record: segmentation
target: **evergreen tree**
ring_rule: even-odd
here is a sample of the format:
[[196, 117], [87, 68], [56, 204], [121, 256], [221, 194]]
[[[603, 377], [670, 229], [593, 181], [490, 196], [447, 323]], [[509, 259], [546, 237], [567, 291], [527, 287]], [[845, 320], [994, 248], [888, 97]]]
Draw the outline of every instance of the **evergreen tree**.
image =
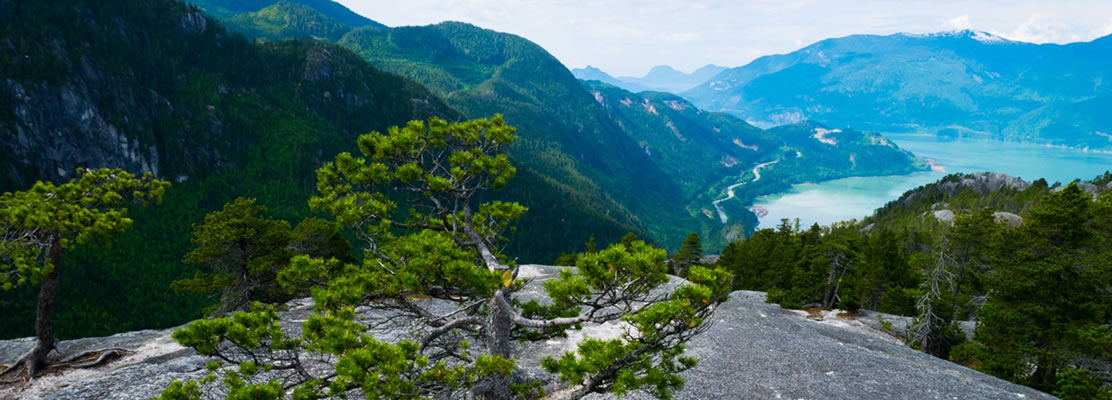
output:
[[[364, 255], [361, 265], [297, 255], [277, 278], [289, 286], [315, 281], [324, 282], [312, 291], [316, 310], [303, 324], [301, 338], [292, 338], [278, 325], [276, 308], [255, 303], [250, 312], [195, 322], [173, 334], [181, 344], [240, 366], [223, 370], [224, 380], [213, 375], [198, 382], [174, 382], [162, 395], [168, 399], [201, 397], [201, 386], [234, 398], [315, 398], [346, 395], [356, 389], [371, 398], [476, 397], [498, 399], [532, 395], [542, 382], [512, 382], [514, 339], [540, 339], [591, 322], [625, 321], [630, 327], [622, 337], [610, 340], [586, 339], [574, 351], [545, 358], [541, 365], [560, 380], [549, 384], [565, 398], [580, 398], [595, 392], [626, 393], [640, 388], [665, 399], [684, 385], [679, 373], [694, 366], [696, 360], [683, 356], [684, 342], [706, 329], [715, 307], [729, 295], [729, 273], [696, 266], [688, 272], [689, 283], [661, 296], [667, 281], [664, 251], [639, 241], [587, 253], [578, 258], [576, 272], [565, 270], [543, 285], [552, 304], [516, 301], [512, 295], [527, 283], [518, 277], [519, 269], [497, 252], [513, 222], [527, 210], [514, 202], [477, 202], [477, 194], [503, 186], [516, 172], [501, 150], [516, 140], [515, 130], [498, 117], [452, 124], [436, 118], [361, 136], [357, 141], [362, 157], [344, 153], [318, 170], [318, 194], [309, 205], [332, 215], [356, 237]], [[380, 342], [372, 335], [379, 329], [402, 329], [400, 341]], [[411, 194], [406, 202], [396, 202], [385, 196], [384, 189]], [[356, 307], [381, 310], [379, 314], [356, 316]], [[318, 359], [339, 360], [334, 366], [307, 365]], [[412, 322], [398, 325], [399, 317]]]
[[127, 230], [133, 225], [127, 214], [126, 202], [142, 203], [159, 202], [169, 183], [154, 179], [151, 173], [138, 177], [118, 169], [78, 169], [76, 178], [60, 185], [39, 181], [30, 190], [0, 195], [0, 287], [6, 290], [25, 285], [40, 285], [35, 328], [36, 340], [32, 349], [0, 374], [5, 375], [26, 366], [29, 379], [33, 379], [38, 371], [47, 366], [47, 356], [55, 347], [53, 324], [54, 301], [64, 264], [62, 258], [65, 251], [94, 239], [106, 240], [111, 236]]
[[822, 299], [823, 288], [827, 277], [827, 269], [828, 261], [822, 255], [822, 228], [815, 223], [811, 228], [799, 234], [800, 252], [793, 268], [795, 272], [792, 275], [790, 286], [780, 304], [788, 308], [799, 308], [809, 304], [818, 304]]
[[205, 217], [203, 224], [194, 226], [192, 240], [196, 247], [183, 258], [183, 263], [207, 267], [207, 271], [198, 271], [193, 278], [176, 281], [172, 285], [175, 290], [192, 293], [220, 295], [219, 304], [212, 313], [217, 314], [243, 309], [253, 301], [272, 303], [282, 301], [286, 296], [275, 280], [279, 267], [285, 265], [292, 256], [290, 244], [294, 237], [289, 222], [265, 217], [266, 208], [257, 204], [254, 199], [238, 198], [224, 206], [222, 210], [212, 212]]
[[684, 239], [679, 250], [672, 260], [671, 266], [673, 274], [681, 277], [686, 276], [688, 269], [692, 266], [699, 264], [702, 257], [702, 251], [699, 237], [696, 233], [692, 232]]
[[356, 261], [351, 252], [351, 244], [342, 234], [340, 226], [334, 222], [318, 218], [306, 218], [295, 227], [292, 233], [292, 238], [288, 246], [292, 253], [299, 255], [306, 255], [313, 258], [328, 259], [335, 258], [342, 262], [350, 263]]
[[883, 229], [875, 232], [870, 232], [861, 238], [861, 247], [854, 270], [854, 292], [862, 307], [872, 310], [908, 315], [914, 313], [914, 301], [909, 289], [914, 289], [919, 283], [918, 277], [910, 266], [902, 250], [902, 237], [889, 229]]
[[922, 292], [915, 304], [918, 314], [909, 328], [908, 343], [922, 351], [948, 360], [950, 350], [966, 338], [951, 316], [955, 314], [952, 309], [956, 303], [951, 297], [951, 289], [956, 286], [958, 278], [954, 272], [955, 266], [949, 239], [944, 236], [933, 253], [919, 253], [912, 256], [910, 263], [924, 272], [924, 280], [921, 286]]
[[627, 232], [621, 239], [621, 244], [627, 248], [631, 248], [633, 243], [634, 242], [639, 240], [636, 234], [632, 232]]
[[1105, 293], [1112, 284], [1112, 267], [1109, 260], [1109, 241], [1107, 227], [1111, 216], [1107, 213], [1109, 200], [1107, 194], [1098, 205], [1074, 183], [1061, 191], [1049, 195], [1033, 210], [1022, 227], [1004, 232], [1001, 238], [1001, 250], [992, 264], [994, 272], [989, 280], [990, 292], [987, 302], [979, 312], [980, 322], [974, 336], [981, 349], [975, 353], [981, 369], [993, 375], [1050, 392], [1054, 391], [1061, 373], [1079, 356], [1101, 352], [1112, 344], [1112, 332], [1107, 324], [1111, 315]]

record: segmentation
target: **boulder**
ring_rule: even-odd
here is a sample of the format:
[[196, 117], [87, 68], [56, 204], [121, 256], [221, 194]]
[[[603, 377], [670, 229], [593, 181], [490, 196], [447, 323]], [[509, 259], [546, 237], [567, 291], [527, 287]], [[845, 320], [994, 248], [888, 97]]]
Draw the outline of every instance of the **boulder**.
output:
[[[1078, 187], [1085, 193], [1090, 194], [1093, 200], [1098, 200], [1101, 189], [1100, 187], [1092, 183], [1086, 182], [1079, 182]], [[1061, 185], [1051, 190], [1055, 193], [1060, 192], [1065, 189], [1069, 185]], [[1112, 183], [1108, 184], [1112, 186]]]
[[946, 224], [951, 225], [954, 223], [955, 215], [952, 210], [944, 209], [942, 210], [935, 211], [931, 214], [935, 217], [934, 218]]
[[704, 265], [712, 265], [717, 263], [720, 258], [720, 255], [705, 255], [700, 258], [699, 263], [699, 264]]
[[1004, 223], [1013, 228], [1020, 226], [1023, 222], [1023, 218], [1016, 214], [1008, 212], [998, 212], [1000, 211], [992, 213], [997, 223]]

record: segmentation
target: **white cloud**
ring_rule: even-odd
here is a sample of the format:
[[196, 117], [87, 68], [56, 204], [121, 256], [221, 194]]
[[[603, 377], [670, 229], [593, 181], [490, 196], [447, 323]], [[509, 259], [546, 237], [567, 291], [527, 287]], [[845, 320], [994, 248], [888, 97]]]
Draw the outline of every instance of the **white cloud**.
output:
[[669, 42], [674, 43], [689, 43], [701, 40], [703, 35], [693, 32], [679, 32], [677, 33], [672, 33], [664, 35], [663, 39]]
[[961, 30], [974, 29], [970, 18], [967, 14], [948, 19], [945, 25], [947, 29], [954, 30]]
[[1105, 26], [1102, 31], [1100, 35], [1100, 36], [1104, 37], [1102, 36], [1112, 35], [1112, 18], [1110, 18]]
[[1034, 43], [1065, 43], [1085, 40], [1089, 33], [1084, 27], [1073, 24], [1067, 24], [1056, 18], [1040, 14], [1033, 14], [1013, 31], [1005, 35], [1009, 38], [1015, 40]]

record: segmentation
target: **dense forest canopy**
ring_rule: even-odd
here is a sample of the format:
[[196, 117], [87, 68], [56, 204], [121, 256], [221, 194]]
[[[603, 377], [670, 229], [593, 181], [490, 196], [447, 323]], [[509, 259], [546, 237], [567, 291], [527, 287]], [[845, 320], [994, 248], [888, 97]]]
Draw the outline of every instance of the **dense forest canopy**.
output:
[[[1111, 394], [1100, 384], [1112, 378], [1103, 372], [1110, 361], [1112, 307], [1107, 290], [1112, 284], [1112, 191], [1108, 187], [1112, 174], [1107, 173], [1092, 180], [1050, 187], [1042, 179], [1031, 184], [998, 174], [954, 175], [907, 193], [864, 220], [804, 228], [785, 220], [775, 229], [760, 229], [753, 237], [727, 246], [717, 264], [735, 273], [735, 289], [768, 291], [768, 300], [789, 308], [818, 308], [865, 309], [914, 317], [906, 332], [893, 332], [920, 350], [1069, 399], [1105, 398]], [[977, 322], [975, 334], [969, 339], [957, 324], [971, 319]]]

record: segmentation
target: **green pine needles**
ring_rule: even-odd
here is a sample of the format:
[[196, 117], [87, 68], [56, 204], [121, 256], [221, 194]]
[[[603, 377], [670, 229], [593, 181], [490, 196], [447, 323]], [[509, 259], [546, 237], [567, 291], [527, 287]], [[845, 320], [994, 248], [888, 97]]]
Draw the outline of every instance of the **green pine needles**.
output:
[[[318, 195], [309, 200], [312, 209], [331, 214], [363, 251], [360, 263], [300, 254], [277, 272], [276, 280], [288, 289], [310, 287], [315, 306], [297, 331], [283, 328], [276, 306], [257, 303], [247, 311], [195, 322], [173, 334], [179, 342], [219, 361], [201, 381], [175, 382], [163, 392], [162, 399], [242, 398], [265, 399], [315, 399], [360, 394], [370, 399], [458, 398], [580, 398], [592, 393], [644, 390], [665, 399], [684, 386], [679, 373], [694, 366], [695, 360], [683, 355], [685, 342], [705, 331], [716, 306], [727, 299], [732, 277], [723, 271], [695, 266], [688, 271], [689, 284], [669, 285], [665, 251], [635, 240], [578, 256], [575, 270], [568, 269], [543, 284], [546, 299], [514, 295], [529, 284], [520, 267], [500, 252], [514, 221], [527, 211], [518, 203], [482, 200], [481, 193], [504, 186], [517, 171], [501, 151], [516, 140], [516, 131], [499, 117], [454, 123], [435, 118], [360, 136], [359, 155], [343, 153], [317, 171]], [[547, 356], [541, 366], [558, 379], [549, 383], [521, 373], [514, 357], [515, 342], [550, 338], [587, 324], [618, 321], [629, 327], [619, 338], [584, 340], [575, 351]]]
[[26, 366], [29, 380], [34, 378], [37, 371], [47, 367], [47, 355], [56, 348], [53, 327], [53, 305], [60, 279], [63, 253], [77, 245], [96, 239], [107, 241], [111, 236], [129, 230], [133, 221], [128, 218], [126, 204], [131, 203], [143, 204], [159, 201], [170, 183], [154, 179], [151, 174], [137, 176], [118, 169], [77, 169], [77, 177], [61, 185], [39, 181], [30, 190], [0, 194], [0, 288], [6, 291], [25, 285], [40, 285], [35, 328], [37, 340], [31, 351], [0, 373], [5, 375]]

